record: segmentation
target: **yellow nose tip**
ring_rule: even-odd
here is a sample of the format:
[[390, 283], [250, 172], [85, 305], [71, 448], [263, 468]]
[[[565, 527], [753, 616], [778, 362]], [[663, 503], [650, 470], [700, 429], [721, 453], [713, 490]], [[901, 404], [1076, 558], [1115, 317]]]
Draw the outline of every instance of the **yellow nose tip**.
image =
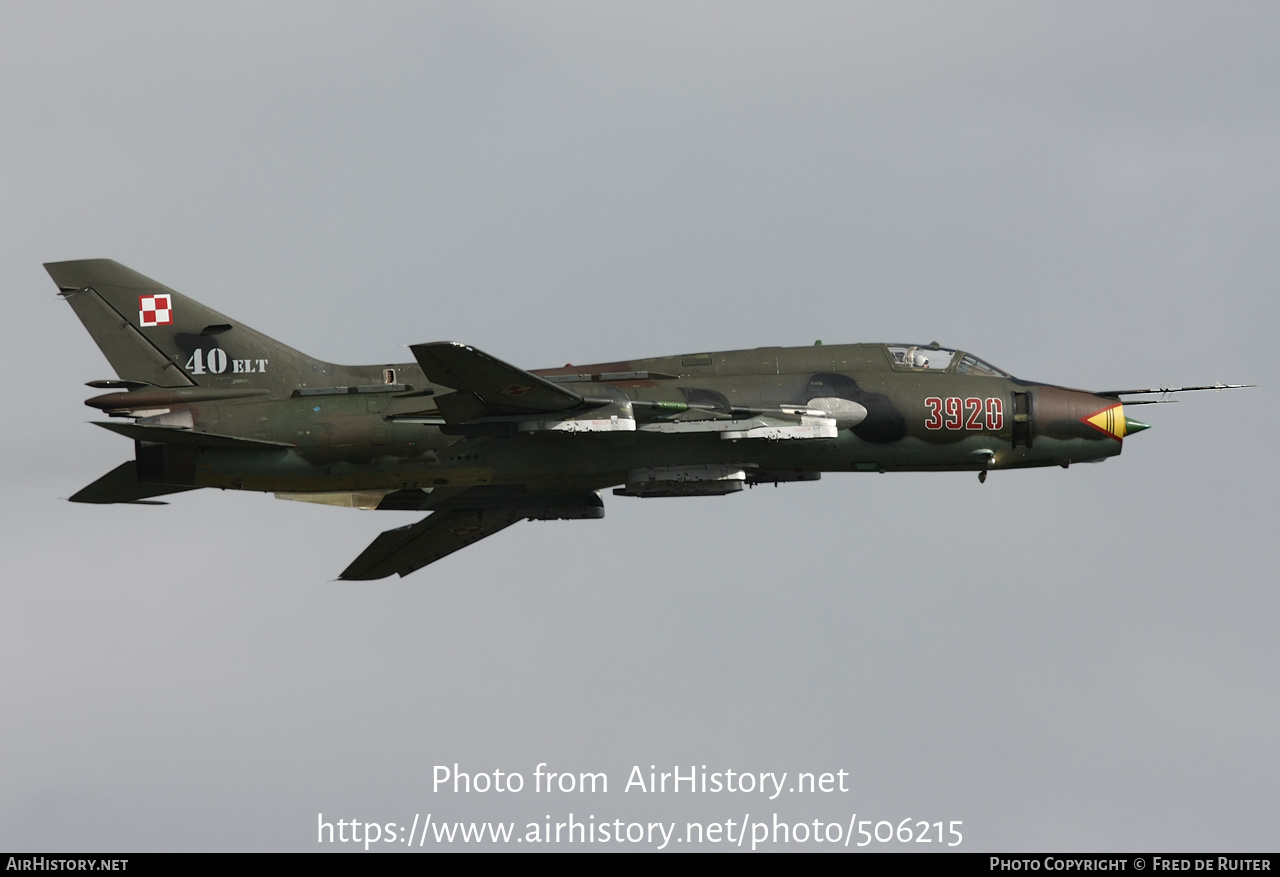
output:
[[1114, 403], [1105, 408], [1083, 418], [1084, 422], [1115, 439], [1122, 440], [1127, 434], [1134, 433], [1147, 429], [1149, 425], [1128, 417], [1124, 413], [1122, 404]]

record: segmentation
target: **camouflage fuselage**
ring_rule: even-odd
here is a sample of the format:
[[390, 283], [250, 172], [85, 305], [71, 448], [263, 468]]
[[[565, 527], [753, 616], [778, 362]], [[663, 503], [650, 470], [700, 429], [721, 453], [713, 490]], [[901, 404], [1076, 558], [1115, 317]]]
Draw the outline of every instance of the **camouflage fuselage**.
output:
[[[593, 432], [522, 431], [516, 421], [488, 434], [449, 426], [439, 415], [436, 400], [455, 391], [427, 380], [417, 363], [354, 367], [317, 364], [312, 373], [295, 375], [291, 392], [246, 389], [243, 397], [207, 398], [213, 393], [235, 394], [237, 377], [227, 373], [214, 390], [198, 387], [110, 394], [88, 401], [105, 410], [126, 399], [132, 409], [153, 404], [162, 421], [178, 420], [199, 431], [293, 445], [272, 451], [139, 443], [139, 471], [142, 481], [268, 491], [369, 491], [521, 484], [535, 490], [597, 489], [627, 483], [629, 472], [646, 467], [741, 465], [753, 467], [757, 481], [798, 480], [819, 472], [994, 470], [1102, 460], [1121, 453], [1124, 417], [1118, 399], [989, 373], [958, 373], [958, 352], [947, 368], [919, 368], [897, 362], [885, 344], [851, 344], [706, 353], [533, 371], [600, 406], [594, 417], [625, 411], [641, 429]], [[754, 412], [827, 405], [834, 399], [856, 403], [866, 414], [845, 419], [833, 438], [726, 438], [720, 432], [647, 432], [645, 424], [683, 424], [748, 417]]]

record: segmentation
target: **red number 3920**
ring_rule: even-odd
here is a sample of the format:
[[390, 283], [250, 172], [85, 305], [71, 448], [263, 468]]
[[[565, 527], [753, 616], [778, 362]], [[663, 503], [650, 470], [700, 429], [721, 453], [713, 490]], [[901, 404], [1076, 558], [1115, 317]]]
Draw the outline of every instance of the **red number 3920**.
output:
[[1003, 400], [999, 397], [988, 397], [984, 399], [976, 397], [928, 397], [924, 401], [928, 411], [924, 424], [928, 430], [980, 431], [999, 432], [1003, 426]]

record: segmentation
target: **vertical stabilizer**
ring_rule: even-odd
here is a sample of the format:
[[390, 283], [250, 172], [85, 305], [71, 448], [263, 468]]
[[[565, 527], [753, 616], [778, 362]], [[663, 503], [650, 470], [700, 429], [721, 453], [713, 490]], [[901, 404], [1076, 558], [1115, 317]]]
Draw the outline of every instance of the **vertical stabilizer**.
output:
[[164, 387], [203, 386], [217, 388], [261, 387], [269, 389], [313, 383], [329, 364], [319, 362], [114, 261], [101, 259], [48, 263], [44, 266], [121, 379]]

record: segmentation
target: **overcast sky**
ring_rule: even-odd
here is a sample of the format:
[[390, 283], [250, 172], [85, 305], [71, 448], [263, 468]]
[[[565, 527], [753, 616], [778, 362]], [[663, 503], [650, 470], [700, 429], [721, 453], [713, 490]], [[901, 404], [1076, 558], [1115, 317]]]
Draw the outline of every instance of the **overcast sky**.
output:
[[[1280, 649], [1277, 640], [1275, 279], [1280, 275], [1280, 6], [1268, 3], [42, 3], [0, 5], [0, 281], [14, 310], [0, 325], [0, 357], [9, 385], [0, 613], [0, 848], [50, 851], [317, 850], [317, 819], [407, 824], [414, 820], [565, 821], [804, 821], [963, 821], [963, 850], [1275, 850], [1280, 803]], [[409, 360], [408, 343], [459, 339], [527, 368], [762, 345], [941, 340], [1026, 378], [1096, 389], [1228, 381], [1260, 385], [1139, 410], [1152, 426], [1106, 464], [1020, 473], [847, 475], [728, 497], [646, 500], [608, 496], [605, 521], [522, 524], [403, 580], [332, 581], [377, 533], [418, 516], [321, 508], [233, 492], [180, 493], [165, 507], [71, 505], [63, 499], [132, 455], [131, 443], [88, 425], [84, 381], [115, 376], [41, 267], [42, 261], [110, 257], [312, 355], [347, 363]], [[848, 792], [657, 794], [623, 790], [632, 766], [746, 772], [848, 771]], [[434, 765], [522, 773], [521, 794], [433, 792]], [[537, 795], [530, 787], [540, 762], [555, 771], [606, 773], [608, 793]]]

